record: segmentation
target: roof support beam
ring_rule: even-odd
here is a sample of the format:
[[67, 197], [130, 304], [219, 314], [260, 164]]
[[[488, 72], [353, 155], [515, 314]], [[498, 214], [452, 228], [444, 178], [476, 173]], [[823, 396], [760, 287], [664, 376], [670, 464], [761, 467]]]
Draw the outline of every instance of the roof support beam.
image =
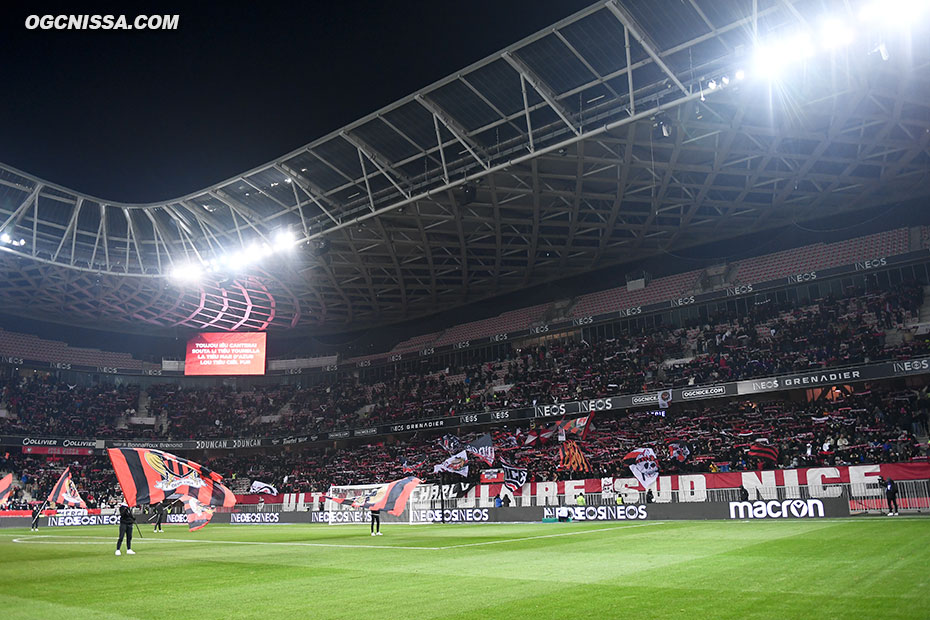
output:
[[[76, 237], [75, 225], [83, 203], [83, 198], [79, 197], [75, 206], [68, 224], [63, 234], [56, 250], [52, 257], [53, 262], [57, 260], [63, 246], [70, 234], [74, 231], [73, 237]], [[74, 256], [74, 244], [72, 244], [72, 249], [71, 264], [73, 264]]]
[[[395, 176], [409, 185], [411, 180], [403, 174], [394, 169], [385, 157], [379, 153], [372, 147], [356, 136], [343, 131], [342, 137], [367, 157], [399, 192], [406, 197], [410, 198], [410, 193], [401, 187], [395, 179]], [[366, 182], [367, 184], [367, 175], [365, 175]]]
[[[446, 128], [462, 145], [477, 162], [486, 170], [490, 167], [487, 155], [479, 144], [469, 137], [467, 130], [436, 103], [424, 96], [418, 94], [415, 98], [426, 110], [432, 113], [434, 120], [438, 119]], [[441, 145], [439, 150], [442, 152]]]
[[528, 65], [519, 58], [509, 52], [505, 52], [501, 57], [516, 71], [527, 81], [531, 84], [534, 88], [559, 117], [576, 136], [580, 136], [581, 132], [570, 119], [571, 113], [557, 100], [557, 96], [548, 85], [543, 82]]
[[12, 222], [15, 227], [23, 217], [28, 207], [33, 205], [33, 203], [37, 202], [39, 194], [44, 187], [42, 184], [37, 184], [23, 201], [0, 226], [0, 231], [7, 231], [10, 223]]
[[656, 64], [669, 78], [682, 93], [686, 95], [690, 94], [688, 90], [671, 70], [659, 55], [658, 46], [641, 29], [633, 17], [626, 8], [621, 6], [614, 0], [606, 4], [607, 9], [616, 17], [644, 49], [649, 56]]

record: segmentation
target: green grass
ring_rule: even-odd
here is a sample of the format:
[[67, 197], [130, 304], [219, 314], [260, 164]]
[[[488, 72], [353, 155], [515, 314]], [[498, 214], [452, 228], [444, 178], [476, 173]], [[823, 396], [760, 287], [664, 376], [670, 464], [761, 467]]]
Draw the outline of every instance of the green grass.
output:
[[3, 618], [226, 618], [463, 619], [520, 618], [572, 619], [601, 618], [737, 618], [930, 618], [930, 519], [897, 517], [847, 520], [754, 522], [655, 522], [495, 525], [384, 525], [385, 536], [371, 538], [364, 526], [291, 525], [257, 526], [210, 525], [195, 534], [172, 524], [160, 536], [143, 529], [144, 540], [135, 539], [136, 556], [114, 557], [116, 527], [42, 529], [37, 535], [27, 530], [0, 530], [0, 612]]

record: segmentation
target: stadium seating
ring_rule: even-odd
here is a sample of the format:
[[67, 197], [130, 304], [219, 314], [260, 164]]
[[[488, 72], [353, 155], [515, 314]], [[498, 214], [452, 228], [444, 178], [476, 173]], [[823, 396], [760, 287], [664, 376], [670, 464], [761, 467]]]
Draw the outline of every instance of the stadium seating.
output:
[[[788, 401], [746, 402], [736, 405], [712, 402], [669, 410], [666, 418], [645, 413], [598, 414], [582, 447], [592, 471], [574, 472], [559, 469], [557, 437], [527, 444], [528, 426], [493, 429], [495, 442], [506, 459], [529, 468], [529, 481], [572, 479], [607, 476], [630, 477], [622, 458], [634, 447], [654, 447], [662, 473], [674, 473], [753, 470], [761, 464], [747, 454], [750, 444], [762, 439], [779, 449], [778, 467], [805, 467], [905, 461], [921, 456], [914, 434], [926, 432], [928, 397], [911, 391], [875, 390], [839, 395], [836, 400], [811, 403]], [[343, 448], [306, 448], [301, 451], [236, 453], [205, 460], [207, 465], [226, 476], [230, 483], [252, 478], [274, 483], [281, 492], [327, 491], [329, 486], [384, 482], [404, 476], [403, 462], [420, 463], [416, 475], [432, 482], [432, 465], [447, 457], [435, 437], [408, 436], [391, 442], [377, 442]], [[88, 503], [112, 504], [119, 499], [118, 487], [106, 457], [68, 457], [68, 461], [14, 455], [3, 466], [26, 476], [26, 490], [40, 495], [48, 491], [66, 464], [71, 466], [75, 481]], [[673, 442], [687, 446], [689, 455], [680, 461], [668, 449]], [[474, 432], [459, 438], [467, 442], [479, 434]], [[477, 481], [476, 467], [468, 479]]]
[[0, 433], [19, 433], [111, 437], [143, 436], [179, 439], [242, 436], [252, 437], [322, 432], [471, 412], [524, 406], [720, 382], [919, 355], [930, 352], [930, 341], [917, 339], [886, 346], [883, 331], [915, 321], [924, 290], [918, 285], [901, 285], [880, 293], [849, 290], [843, 298], [825, 298], [808, 305], [755, 304], [749, 316], [723, 315], [704, 323], [654, 328], [595, 342], [561, 342], [521, 348], [513, 344], [503, 359], [488, 359], [464, 367], [400, 372], [366, 382], [350, 374], [333, 375], [324, 383], [309, 386], [275, 385], [247, 388], [182, 388], [175, 384], [159, 384], [148, 389], [147, 416], [155, 418], [155, 425], [132, 428], [119, 424], [126, 411], [138, 409], [138, 389], [103, 386], [81, 388], [36, 380], [7, 384], [0, 399], [17, 418], [0, 420]]

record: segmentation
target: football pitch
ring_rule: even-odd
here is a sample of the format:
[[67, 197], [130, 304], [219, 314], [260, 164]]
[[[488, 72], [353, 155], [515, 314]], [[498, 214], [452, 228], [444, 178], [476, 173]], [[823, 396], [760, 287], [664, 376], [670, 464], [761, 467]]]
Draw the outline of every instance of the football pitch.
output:
[[371, 537], [365, 525], [212, 525], [191, 534], [185, 526], [171, 525], [160, 535], [143, 526], [144, 539], [134, 538], [135, 556], [114, 557], [117, 526], [0, 530], [0, 606], [3, 618], [305, 618], [376, 619], [607, 618], [929, 618], [930, 610], [930, 519], [914, 517], [844, 519], [846, 520], [710, 522], [650, 522], [451, 525], [385, 525], [382, 537]]

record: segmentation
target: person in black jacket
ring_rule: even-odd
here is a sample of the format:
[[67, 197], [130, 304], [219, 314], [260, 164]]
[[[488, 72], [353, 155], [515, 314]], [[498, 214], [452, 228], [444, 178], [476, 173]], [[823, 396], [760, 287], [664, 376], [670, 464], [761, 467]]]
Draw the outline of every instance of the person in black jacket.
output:
[[744, 502], [749, 500], [749, 495], [748, 491], [744, 486], [740, 486], [738, 491], [739, 497], [739, 501]]
[[154, 527], [154, 532], [160, 533], [163, 532], [162, 525], [165, 517], [166, 511], [165, 507], [164, 502], [159, 502], [154, 508], [155, 515], [156, 519]]
[[119, 526], [119, 536], [115, 555], [120, 556], [121, 554], [120, 548], [124, 537], [126, 538], [127, 554], [132, 555], [136, 553], [131, 549], [131, 542], [133, 534], [133, 526], [135, 523], [135, 517], [130, 507], [123, 501], [119, 506], [120, 523]]
[[898, 489], [894, 479], [888, 478], [883, 481], [886, 497], [888, 504], [888, 516], [898, 516], [898, 504], [896, 498]]
[[32, 518], [31, 531], [38, 531], [38, 527], [40, 518], [42, 514], [42, 505], [37, 504], [33, 507], [32, 514]]
[[374, 536], [378, 535], [378, 536], [382, 535], [380, 532], [380, 510], [371, 510], [371, 535]]

